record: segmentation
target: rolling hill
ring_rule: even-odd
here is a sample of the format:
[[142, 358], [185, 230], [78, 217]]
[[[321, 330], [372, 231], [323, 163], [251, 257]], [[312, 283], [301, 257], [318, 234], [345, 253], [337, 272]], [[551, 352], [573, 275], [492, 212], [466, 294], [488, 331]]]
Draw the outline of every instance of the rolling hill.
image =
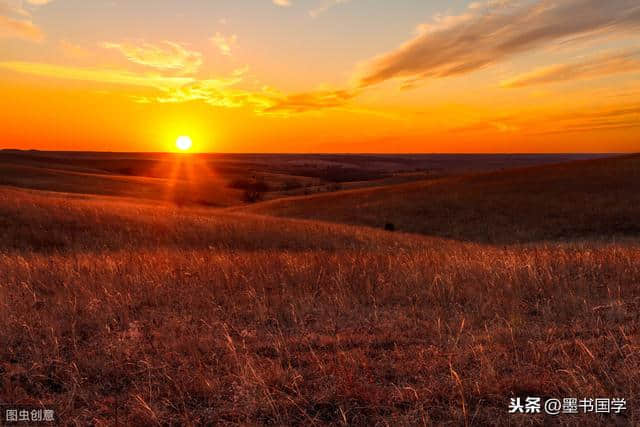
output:
[[[506, 418], [508, 399], [514, 396], [620, 396], [637, 403], [640, 380], [639, 338], [640, 246], [631, 221], [637, 217], [637, 156], [618, 159], [540, 167], [266, 202], [246, 209], [196, 207], [118, 197], [0, 187], [0, 391], [0, 401], [54, 407], [62, 423], [81, 425], [265, 424], [284, 425], [519, 425], [522, 419]], [[620, 415], [582, 414], [553, 417], [558, 425], [639, 424], [638, 408], [630, 402], [628, 411]], [[375, 229], [383, 221], [394, 221], [401, 230], [455, 235], [458, 240]], [[37, 178], [52, 187], [69, 176], [52, 174]], [[527, 244], [497, 245], [474, 242], [492, 239], [502, 242], [520, 240]], [[319, 218], [323, 221], [258, 215], [251, 212]], [[535, 413], [525, 423], [543, 425], [550, 419]], [[83, 177], [75, 185], [98, 183]], [[554, 236], [557, 242], [532, 242]]]
[[261, 154], [199, 154], [149, 153], [71, 152], [0, 150], [0, 184], [14, 187], [73, 193], [128, 197], [143, 200], [163, 201], [184, 205], [225, 207], [243, 204], [242, 182], [257, 181], [266, 183], [267, 190], [263, 196], [266, 200], [299, 195], [320, 193], [345, 188], [361, 188], [402, 183], [466, 173], [587, 158], [602, 157], [596, 154], [507, 155], [351, 155]]
[[470, 241], [490, 243], [513, 243], [530, 241], [632, 236], [640, 236], [640, 225], [637, 220], [640, 215], [640, 156], [633, 155], [606, 159], [584, 160], [559, 164], [529, 167], [477, 174], [469, 174], [435, 180], [269, 201], [241, 209], [249, 212], [275, 216], [310, 219], [382, 228], [387, 224], [393, 224], [396, 230]]

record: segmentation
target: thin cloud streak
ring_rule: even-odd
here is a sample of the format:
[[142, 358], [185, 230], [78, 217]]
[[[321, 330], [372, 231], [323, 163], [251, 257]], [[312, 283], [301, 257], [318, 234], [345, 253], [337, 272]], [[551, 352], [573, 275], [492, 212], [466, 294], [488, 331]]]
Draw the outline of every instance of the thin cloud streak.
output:
[[233, 48], [234, 48], [237, 42], [237, 37], [235, 34], [230, 36], [226, 36], [218, 32], [214, 36], [209, 39], [218, 49], [221, 54], [227, 56], [231, 56]]
[[[31, 12], [23, 7], [21, 3], [14, 4], [4, 0], [0, 0], [0, 39], [20, 39], [35, 42], [42, 42], [45, 38], [44, 32], [36, 25], [32, 21]], [[40, 5], [50, 2], [46, 0], [34, 0], [28, 2], [29, 4]]]
[[81, 68], [38, 63], [14, 61], [0, 62], [0, 68], [31, 75], [45, 77], [101, 83], [110, 84], [152, 88], [163, 90], [182, 86], [191, 83], [195, 79], [188, 77], [168, 77], [157, 74], [140, 74], [122, 70], [112, 70]]
[[0, 68], [35, 76], [83, 81], [155, 89], [162, 93], [155, 97], [131, 95], [135, 101], [141, 103], [182, 103], [194, 101], [202, 101], [212, 106], [226, 108], [250, 108], [258, 115], [274, 115], [287, 116], [291, 114], [341, 108], [345, 108], [358, 93], [344, 90], [320, 90], [294, 94], [285, 94], [277, 90], [266, 87], [259, 90], [247, 90], [236, 87], [244, 78], [247, 68], [238, 69], [226, 77], [203, 79], [198, 79], [191, 77], [170, 77], [152, 73], [142, 74], [120, 70], [109, 70], [62, 66], [40, 63], [18, 62], [0, 62]]
[[316, 8], [309, 11], [309, 15], [313, 18], [315, 18], [331, 9], [331, 8], [340, 4], [348, 3], [351, 0], [323, 0], [320, 6]]
[[507, 88], [519, 88], [533, 85], [546, 84], [567, 81], [574, 81], [582, 79], [590, 79], [615, 74], [633, 72], [640, 70], [640, 51], [636, 50], [619, 53], [599, 55], [592, 57], [582, 61], [566, 64], [560, 64], [539, 68], [528, 73], [521, 74], [510, 79], [502, 82], [501, 86]]
[[450, 129], [447, 131], [457, 133], [474, 133], [493, 132], [497, 131], [511, 133], [515, 132], [532, 135], [575, 133], [599, 130], [610, 130], [626, 128], [640, 128], [640, 103], [623, 103], [596, 108], [589, 111], [577, 110], [561, 113], [533, 114], [522, 114], [502, 116], [489, 118], [463, 126]]
[[159, 44], [143, 43], [138, 45], [131, 43], [120, 43], [108, 42], [102, 43], [102, 47], [119, 51], [123, 55], [130, 61], [137, 64], [161, 70], [174, 70], [179, 71], [185, 74], [190, 74], [198, 71], [203, 61], [201, 52], [191, 51], [180, 44], [169, 41], [165, 41]]
[[0, 16], [0, 38], [16, 38], [36, 42], [44, 41], [45, 36], [41, 29], [29, 20], [20, 20], [4, 16]]

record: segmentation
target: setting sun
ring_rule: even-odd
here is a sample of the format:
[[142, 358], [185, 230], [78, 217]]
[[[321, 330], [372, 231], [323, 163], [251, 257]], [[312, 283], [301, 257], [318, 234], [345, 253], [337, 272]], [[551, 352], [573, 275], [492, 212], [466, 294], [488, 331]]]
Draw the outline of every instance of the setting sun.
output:
[[188, 136], [180, 136], [176, 141], [176, 146], [179, 150], [183, 151], [187, 151], [191, 149], [192, 145], [192, 141], [190, 137]]

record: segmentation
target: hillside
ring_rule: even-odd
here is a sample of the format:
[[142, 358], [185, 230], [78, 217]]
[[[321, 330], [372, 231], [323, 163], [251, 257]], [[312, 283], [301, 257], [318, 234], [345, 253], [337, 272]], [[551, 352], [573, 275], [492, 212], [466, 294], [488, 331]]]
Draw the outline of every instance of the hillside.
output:
[[269, 200], [284, 197], [403, 183], [466, 173], [603, 156], [598, 154], [508, 155], [349, 155], [265, 154], [203, 154], [149, 153], [69, 152], [0, 150], [0, 184], [23, 188], [73, 193], [118, 196], [188, 205], [224, 207], [243, 204], [243, 189], [252, 181], [266, 184], [262, 199]]
[[640, 215], [640, 155], [605, 159], [587, 160], [479, 174], [472, 174], [429, 181], [271, 201], [244, 208], [248, 212], [277, 216], [328, 221], [382, 228], [392, 222], [397, 230], [469, 241], [492, 243], [509, 243], [548, 240], [579, 239], [597, 237], [640, 236], [640, 225], [637, 220]]
[[[120, 173], [92, 169], [75, 165], [50, 164], [15, 160], [3, 162], [0, 155], [0, 185], [21, 188], [91, 195], [102, 195], [183, 204], [193, 204], [224, 207], [242, 203], [242, 196], [239, 190], [228, 188], [226, 181], [210, 174], [203, 173], [201, 179], [190, 179], [178, 176], [161, 178], [144, 176], [124, 175]], [[186, 165], [176, 164], [176, 173], [185, 173]]]
[[[505, 416], [509, 396], [619, 396], [637, 402], [640, 380], [638, 313], [640, 270], [638, 244], [593, 242], [497, 247], [346, 225], [161, 205], [138, 204], [123, 199], [0, 188], [0, 395], [0, 401], [52, 406], [64, 424], [93, 425], [273, 424], [278, 425], [517, 425], [521, 422]], [[559, 425], [606, 423], [612, 419], [599, 413], [552, 418]], [[621, 423], [638, 424], [635, 405], [615, 419]], [[541, 425], [549, 420], [538, 414], [527, 418], [527, 422]]]

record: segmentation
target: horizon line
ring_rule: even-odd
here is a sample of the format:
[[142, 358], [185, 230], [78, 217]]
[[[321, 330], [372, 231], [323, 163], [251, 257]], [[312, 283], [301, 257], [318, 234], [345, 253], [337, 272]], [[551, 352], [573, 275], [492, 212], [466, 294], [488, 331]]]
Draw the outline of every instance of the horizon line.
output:
[[98, 150], [53, 150], [31, 149], [7, 148], [0, 148], [0, 152], [21, 152], [26, 153], [30, 152], [51, 153], [90, 153], [113, 154], [169, 154], [186, 156], [191, 155], [625, 155], [640, 154], [640, 151], [593, 152], [585, 151], [561, 151], [555, 152], [551, 151], [529, 152], [439, 152], [283, 152], [272, 151], [258, 152], [198, 152], [156, 151], [120, 151]]

